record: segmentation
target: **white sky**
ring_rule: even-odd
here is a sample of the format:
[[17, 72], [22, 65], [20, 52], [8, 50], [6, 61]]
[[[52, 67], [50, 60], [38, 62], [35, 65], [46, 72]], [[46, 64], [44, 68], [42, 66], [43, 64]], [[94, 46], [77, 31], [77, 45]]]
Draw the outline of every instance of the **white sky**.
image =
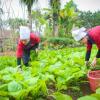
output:
[[77, 5], [80, 10], [87, 11], [89, 10], [93, 12], [99, 10], [100, 10], [100, 0], [74, 0], [74, 1]]
[[[1, 16], [6, 19], [7, 18], [11, 16], [12, 17], [17, 17], [26, 18], [27, 14], [25, 11], [25, 7], [20, 4], [19, 1], [20, 0], [2, 0], [2, 8], [3, 8], [5, 12], [11, 12], [9, 13], [5, 13], [5, 15]], [[80, 10], [84, 11], [88, 11], [89, 10], [93, 12], [99, 10], [100, 10], [100, 0], [74, 0], [74, 1], [77, 5]], [[35, 6], [39, 8], [44, 8], [48, 7], [48, 0], [39, 0], [38, 4]], [[70, 1], [68, 0], [61, 0], [62, 6], [63, 7], [67, 1]]]

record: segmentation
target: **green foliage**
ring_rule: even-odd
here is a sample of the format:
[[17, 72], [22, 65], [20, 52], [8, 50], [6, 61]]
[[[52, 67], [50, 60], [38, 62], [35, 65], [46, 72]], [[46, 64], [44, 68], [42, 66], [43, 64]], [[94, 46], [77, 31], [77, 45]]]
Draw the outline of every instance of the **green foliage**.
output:
[[[71, 29], [72, 29], [73, 25], [75, 22], [78, 15], [77, 11], [75, 10], [77, 9], [75, 4], [74, 4], [73, 0], [70, 0], [70, 1], [66, 3], [65, 7], [62, 9], [60, 9], [60, 5], [61, 5], [59, 0], [50, 0], [50, 5], [52, 9], [45, 9], [45, 11], [47, 11], [45, 15], [45, 18], [48, 19], [47, 22], [49, 24], [46, 24], [46, 28], [47, 30], [48, 25], [51, 31], [48, 32], [50, 32], [49, 34], [53, 33], [54, 34], [50, 36], [66, 36], [66, 34], [70, 33]], [[51, 28], [52, 27], [54, 28]]]
[[[88, 71], [88, 70], [84, 64], [84, 56], [85, 51], [84, 48], [76, 48], [70, 49], [72, 48], [66, 48], [68, 49], [52, 50], [46, 49], [40, 52], [36, 60], [31, 62], [30, 65], [30, 67], [27, 67], [23, 66], [22, 71], [17, 68], [11, 67], [7, 67], [1, 70], [0, 71], [0, 96], [2, 97], [6, 97], [10, 99], [13, 98], [17, 100], [25, 100], [28, 98], [36, 99], [41, 97], [42, 98], [46, 98], [43, 100], [47, 100], [47, 98], [45, 97], [51, 96], [57, 100], [61, 100], [59, 99], [63, 98], [63, 100], [72, 100], [70, 96], [61, 93], [62, 90], [66, 90], [71, 87], [73, 87], [73, 89], [76, 89], [76, 84], [83, 82], [82, 77], [83, 79], [86, 75]], [[99, 91], [98, 89], [96, 94], [89, 95], [95, 98], [99, 98]], [[53, 92], [50, 92], [51, 88], [53, 89]], [[51, 87], [52, 84], [54, 88]], [[12, 60], [11, 61], [13, 64]], [[82, 52], [83, 50], [84, 52]], [[91, 98], [90, 96], [89, 98]], [[54, 93], [55, 92], [57, 93]]]
[[27, 20], [20, 19], [16, 18], [12, 19], [10, 19], [4, 22], [7, 24], [8, 23], [10, 27], [10, 28], [14, 29], [18, 29], [20, 27], [18, 26], [25, 25], [27, 24]]
[[22, 90], [22, 86], [18, 83], [15, 81], [13, 81], [9, 83], [8, 86], [8, 91], [11, 92], [16, 92]]
[[36, 60], [38, 55], [35, 50], [33, 51], [31, 51], [30, 53], [31, 57], [30, 55], [31, 62], [32, 61]]
[[91, 96], [97, 98], [97, 100], [100, 100], [100, 94], [96, 93], [92, 94], [91, 95]]
[[58, 92], [56, 92], [55, 94], [54, 92], [55, 99], [58, 100], [72, 100], [72, 98], [68, 95], [63, 94]]
[[52, 9], [53, 14], [52, 12], [53, 21], [56, 25], [58, 22], [58, 20], [60, 8], [61, 3], [60, 5], [60, 0], [50, 0], [50, 5]]
[[35, 31], [39, 31], [39, 32], [43, 31], [42, 28], [42, 26], [46, 24], [47, 22], [44, 17], [40, 10], [35, 10], [37, 11], [32, 11], [32, 23], [34, 23], [36, 28], [36, 30], [32, 29]]
[[[66, 34], [70, 33], [74, 23], [75, 23], [76, 19], [78, 15], [77, 11], [75, 10], [77, 9], [75, 4], [74, 4], [73, 0], [70, 0], [70, 1], [66, 3], [65, 7], [62, 10], [60, 6], [62, 5], [61, 4], [60, 0], [49, 0], [50, 9], [43, 8], [45, 9], [42, 10], [46, 12], [45, 13], [41, 13], [41, 11], [40, 10], [32, 11], [32, 18], [34, 25], [35, 23], [36, 29], [37, 30], [40, 32], [41, 32], [43, 28], [42, 29], [41, 24], [44, 28], [44, 32], [43, 32], [45, 36], [64, 36], [62, 37], [66, 36]], [[28, 0], [24, 0], [22, 1], [26, 1]]]
[[100, 25], [100, 21], [97, 20], [100, 20], [100, 11], [95, 12], [93, 13], [89, 11], [87, 12], [80, 12], [79, 16], [77, 20], [77, 24], [76, 25], [80, 27], [84, 26], [84, 27], [88, 28], [93, 27], [99, 25]]
[[70, 45], [74, 43], [74, 40], [73, 39], [65, 38], [56, 37], [54, 38], [49, 38], [48, 41], [50, 43], [63, 45], [67, 46], [69, 44]]
[[6, 67], [11, 66], [9, 67], [13, 66], [12, 67], [16, 66], [16, 59], [17, 58], [13, 57], [3, 56], [5, 57], [0, 57], [0, 70]]
[[8, 97], [4, 97], [0, 96], [0, 100], [9, 100], [9, 98]]
[[96, 91], [97, 94], [100, 94], [100, 89], [99, 87]]
[[79, 100], [99, 100], [94, 97], [89, 96], [85, 96], [78, 99]]
[[76, 8], [77, 9], [75, 4], [74, 4], [73, 0], [71, 0], [65, 5], [64, 10], [63, 8], [60, 12], [60, 22], [59, 20], [60, 25], [60, 29], [59, 33], [60, 31], [62, 36], [63, 35], [61, 31], [61, 29], [64, 33], [64, 36], [69, 33], [70, 33], [73, 26], [75, 22], [78, 15], [78, 12], [76, 12]]
[[53, 28], [53, 33], [52, 31], [53, 35], [51, 36], [58, 36], [58, 32], [59, 18], [60, 5], [61, 6], [60, 0], [50, 0], [50, 6], [52, 9], [52, 14]]
[[41, 37], [41, 43], [40, 48], [42, 48], [46, 46], [48, 46], [48, 48], [52, 49], [50, 48], [55, 49], [63, 48], [67, 46], [74, 47], [80, 46], [81, 44], [73, 40], [71, 36], [70, 35], [67, 37], [51, 37], [45, 38], [47, 37], [43, 38], [45, 37]]

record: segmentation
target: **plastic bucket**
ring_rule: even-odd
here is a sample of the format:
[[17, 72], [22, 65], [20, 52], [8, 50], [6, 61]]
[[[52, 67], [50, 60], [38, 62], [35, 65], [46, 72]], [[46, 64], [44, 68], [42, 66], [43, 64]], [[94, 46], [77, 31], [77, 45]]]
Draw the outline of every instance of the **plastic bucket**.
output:
[[87, 77], [88, 75], [88, 78], [90, 85], [91, 90], [95, 92], [98, 87], [100, 87], [100, 70], [95, 70], [97, 71], [89, 71]]

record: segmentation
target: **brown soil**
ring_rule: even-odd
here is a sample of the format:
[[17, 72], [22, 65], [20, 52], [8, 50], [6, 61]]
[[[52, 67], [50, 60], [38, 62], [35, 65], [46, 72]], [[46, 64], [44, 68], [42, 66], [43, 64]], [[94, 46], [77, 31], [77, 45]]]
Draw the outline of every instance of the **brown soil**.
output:
[[17, 52], [13, 51], [8, 51], [6, 52], [0, 52], [0, 56], [15, 56], [15, 53]]
[[90, 87], [88, 82], [86, 83], [81, 83], [80, 86], [80, 91], [76, 91], [71, 89], [68, 89], [66, 92], [66, 94], [70, 95], [73, 99], [74, 100], [78, 100], [76, 99], [82, 96], [89, 95], [93, 93], [93, 91], [91, 91]]

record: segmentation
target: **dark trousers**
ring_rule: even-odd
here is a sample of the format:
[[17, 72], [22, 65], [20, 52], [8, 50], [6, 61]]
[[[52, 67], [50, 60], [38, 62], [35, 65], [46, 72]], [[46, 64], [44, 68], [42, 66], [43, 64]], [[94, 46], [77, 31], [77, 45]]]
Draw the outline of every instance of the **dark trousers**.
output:
[[30, 51], [26, 52], [25, 51], [23, 55], [22, 58], [24, 65], [28, 66], [28, 63], [30, 59]]
[[31, 60], [30, 56], [32, 56], [30, 54], [31, 50], [34, 54], [35, 49], [32, 49], [28, 51], [24, 51], [22, 58], [23, 62], [24, 65], [27, 66], [28, 66], [30, 60]]

